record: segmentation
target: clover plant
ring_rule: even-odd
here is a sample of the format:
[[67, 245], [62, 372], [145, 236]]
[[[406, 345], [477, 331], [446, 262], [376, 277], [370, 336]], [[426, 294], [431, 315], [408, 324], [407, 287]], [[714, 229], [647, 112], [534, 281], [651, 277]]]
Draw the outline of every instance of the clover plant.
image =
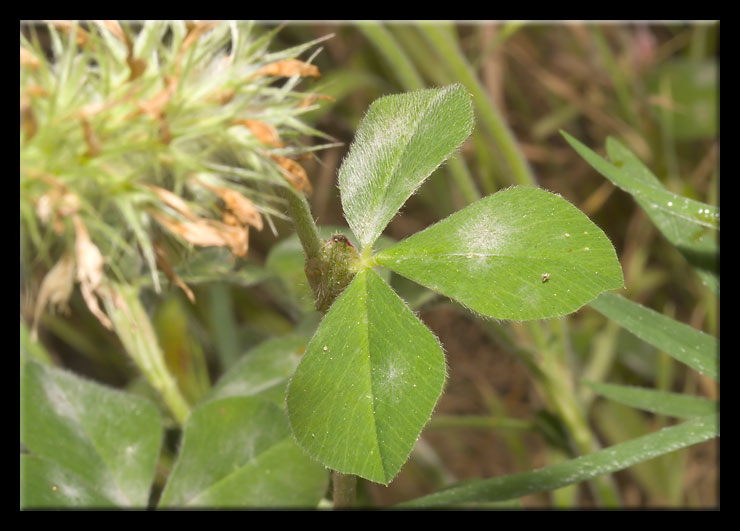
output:
[[482, 199], [421, 232], [374, 254], [373, 245], [387, 225], [424, 180], [462, 144], [473, 128], [472, 100], [463, 85], [456, 85], [384, 97], [373, 103], [363, 120], [338, 176], [344, 215], [361, 248], [356, 250], [341, 234], [317, 245], [310, 240], [310, 231], [303, 230], [302, 239], [307, 256], [306, 273], [317, 297], [317, 307], [326, 313], [290, 381], [287, 396], [287, 411], [295, 439], [312, 456], [334, 471], [388, 484], [400, 471], [443, 391], [446, 369], [443, 349], [436, 337], [374, 270], [382, 266], [456, 301], [487, 318], [523, 320], [542, 319], [570, 314], [603, 292], [623, 287], [623, 275], [614, 249], [605, 234], [580, 211], [560, 196], [538, 188], [512, 187]]
[[[55, 64], [44, 61], [41, 44], [22, 39], [21, 217], [37, 254], [51, 270], [42, 283], [30, 331], [21, 321], [21, 508], [73, 507], [322, 507], [333, 471], [333, 507], [354, 505], [356, 477], [388, 486], [403, 467], [443, 391], [447, 373], [444, 347], [389, 284], [394, 273], [448, 298], [486, 319], [524, 321], [562, 317], [588, 305], [647, 343], [712, 380], [719, 381], [718, 339], [611, 292], [624, 286], [622, 269], [610, 240], [586, 215], [560, 196], [533, 186], [514, 186], [485, 197], [467, 193], [468, 207], [397, 243], [381, 233], [423, 182], [462, 145], [475, 126], [472, 96], [481, 101], [481, 88], [461, 68], [461, 83], [383, 97], [372, 103], [338, 172], [342, 206], [351, 234], [317, 227], [305, 196], [311, 184], [295, 158], [309, 149], [280, 141], [280, 134], [318, 133], [297, 120], [317, 96], [292, 90], [301, 77], [319, 77], [318, 68], [295, 58], [319, 40], [271, 55], [265, 50], [270, 34], [252, 39], [252, 24], [145, 24], [134, 40], [130, 27], [98, 20], [87, 33], [76, 24], [49, 25]], [[229, 248], [235, 257], [247, 253], [247, 229], [261, 230], [262, 218], [281, 217], [285, 206], [303, 250], [303, 269], [322, 321], [305, 320], [288, 335], [268, 339], [226, 369], [217, 384], [183, 394], [165, 362], [160, 342], [186, 346], [188, 337], [175, 309], [151, 321], [140, 297], [143, 290], [161, 291], [162, 272], [193, 301], [188, 285], [214, 281], [255, 284], [280, 271], [295, 279], [297, 240], [289, 237], [272, 247], [264, 270], [228, 267], [223, 255], [199, 252], [172, 266], [157, 243], [166, 232], [193, 246]], [[581, 421], [566, 402], [556, 404], [561, 415], [574, 417], [578, 457], [537, 470], [462, 483], [401, 504], [418, 507], [500, 502], [589, 480], [719, 435], [718, 402], [688, 395], [600, 382], [585, 382], [596, 395], [653, 413], [687, 419], [682, 423], [599, 450], [577, 434]], [[566, 133], [565, 139], [596, 171], [633, 196], [665, 238], [680, 251], [710, 290], [719, 293], [718, 208], [669, 192], [636, 156], [614, 138], [607, 141], [608, 162]], [[33, 337], [44, 306], [66, 306], [76, 279], [91, 313], [114, 332], [151, 387], [154, 401], [133, 389], [115, 390], [53, 366], [55, 361]], [[493, 112], [479, 112], [484, 126], [500, 139], [508, 134]], [[183, 435], [172, 455], [163, 449], [173, 427]], [[157, 321], [165, 319], [178, 337], [156, 337]], [[546, 361], [537, 367], [555, 387], [559, 381]], [[530, 183], [524, 163], [513, 165], [519, 183]], [[377, 41], [387, 36], [369, 25], [363, 29]], [[215, 57], [216, 74], [201, 67]], [[289, 78], [281, 89], [270, 84], [279, 77]], [[451, 47], [437, 50], [448, 60]], [[419, 85], [407, 69], [410, 87]], [[100, 71], [86, 66], [93, 57]]]

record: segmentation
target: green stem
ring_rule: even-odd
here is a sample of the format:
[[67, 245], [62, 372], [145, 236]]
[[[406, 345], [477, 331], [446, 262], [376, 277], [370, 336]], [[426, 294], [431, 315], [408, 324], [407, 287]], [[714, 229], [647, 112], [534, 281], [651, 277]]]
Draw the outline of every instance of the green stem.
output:
[[[559, 416], [567, 427], [573, 438], [578, 454], [583, 455], [589, 454], [599, 449], [598, 442], [591, 431], [578, 401], [573, 387], [571, 373], [563, 357], [549, 344], [543, 333], [540, 322], [531, 321], [526, 323], [527, 328], [541, 356], [540, 372], [540, 381], [549, 403], [553, 404]], [[596, 495], [600, 503], [608, 507], [616, 507], [620, 505], [619, 496], [615, 486], [608, 477], [600, 477], [593, 480]]]
[[[349, 262], [326, 264], [327, 256], [334, 257], [336, 253], [321, 252], [324, 247], [307, 201], [304, 196], [291, 188], [279, 187], [280, 194], [287, 201], [289, 214], [292, 220], [306, 256], [306, 264], [313, 264], [313, 268], [307, 268], [307, 277], [312, 285], [317, 281], [309, 276], [309, 269], [316, 273], [324, 267], [346, 269], [350, 266]], [[353, 475], [345, 475], [333, 470], [333, 486], [334, 508], [346, 508], [351, 507], [355, 504], [357, 477]], [[333, 280], [345, 281], [346, 275], [322, 275], [320, 281]], [[325, 300], [320, 304], [322, 313], [327, 313], [332, 301]], [[324, 286], [323, 292], [335, 293], [334, 286]], [[317, 303], [321, 302], [317, 297]], [[345, 271], [349, 274], [353, 272]]]
[[605, 68], [612, 82], [616, 95], [624, 116], [629, 123], [638, 130], [640, 129], [639, 117], [635, 111], [634, 99], [629, 88], [630, 84], [626, 78], [623, 70], [617, 63], [606, 39], [599, 26], [590, 26], [590, 31], [598, 52], [603, 62]]
[[167, 406], [180, 426], [184, 425], [190, 413], [190, 407], [184, 398], [175, 380], [169, 372], [154, 378], [159, 381], [158, 385], [155, 380], [156, 388], [162, 395]]
[[316, 224], [312, 216], [307, 200], [303, 195], [288, 187], [280, 186], [277, 188], [281, 196], [287, 201], [288, 207], [288, 212], [291, 218], [307, 259], [309, 259], [317, 257], [322, 246], [321, 238], [320, 238]]
[[167, 367], [150, 320], [139, 299], [137, 287], [110, 284], [110, 294], [103, 298], [107, 313], [113, 323], [114, 329], [126, 350], [152, 387], [159, 392], [168, 408], [178, 423], [183, 426], [190, 412], [190, 407], [179, 390], [176, 380]]
[[[590, 355], [588, 363], [582, 372], [582, 380], [597, 382], [603, 381], [606, 377], [614, 362], [616, 355], [617, 338], [621, 328], [615, 321], [608, 320], [603, 330], [596, 335], [591, 343]], [[579, 402], [587, 411], [596, 396], [594, 391], [591, 387], [582, 386], [579, 391], [578, 398]]]
[[334, 508], [337, 509], [350, 508], [354, 506], [356, 498], [357, 478], [355, 475], [348, 475], [333, 471], [332, 477], [333, 483], [333, 494]]

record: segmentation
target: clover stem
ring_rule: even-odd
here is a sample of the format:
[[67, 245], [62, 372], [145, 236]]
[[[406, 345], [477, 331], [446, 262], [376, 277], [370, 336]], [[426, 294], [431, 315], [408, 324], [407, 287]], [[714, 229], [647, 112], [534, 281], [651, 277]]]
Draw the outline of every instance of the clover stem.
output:
[[334, 509], [353, 507], [356, 497], [357, 477], [354, 475], [343, 474], [333, 470], [332, 476], [333, 486]]
[[[307, 265], [306, 274], [317, 298], [317, 304], [323, 315], [327, 312], [338, 292], [348, 284], [347, 275], [354, 276], [356, 267], [354, 259], [341, 259], [344, 255], [326, 248], [319, 235], [318, 229], [311, 213], [309, 204], [303, 195], [288, 187], [278, 187], [279, 193], [287, 201], [289, 213], [304, 251]], [[355, 504], [357, 476], [342, 474], [332, 470], [334, 508], [350, 508]], [[343, 245], [343, 250], [357, 254], [348, 242], [348, 250]], [[329, 286], [328, 284], [341, 284], [341, 286]], [[332, 271], [327, 276], [327, 269]], [[342, 243], [330, 241], [326, 243]], [[334, 263], [326, 263], [333, 259]], [[348, 275], [341, 274], [344, 270]]]
[[307, 201], [305, 197], [291, 188], [280, 186], [278, 190], [282, 197], [287, 201], [289, 214], [291, 218], [307, 259], [315, 258], [319, 254], [322, 244], [316, 224], [313, 218]]

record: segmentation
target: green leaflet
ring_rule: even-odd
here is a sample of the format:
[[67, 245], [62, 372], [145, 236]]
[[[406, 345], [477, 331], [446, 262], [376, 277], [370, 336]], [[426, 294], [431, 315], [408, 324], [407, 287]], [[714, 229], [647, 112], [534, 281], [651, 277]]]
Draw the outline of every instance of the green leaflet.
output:
[[589, 305], [646, 342], [663, 351], [670, 356], [719, 382], [719, 347], [717, 339], [694, 328], [662, 315], [650, 309], [615, 294], [603, 294]]
[[719, 405], [714, 401], [699, 397], [631, 386], [610, 384], [595, 382], [583, 382], [602, 396], [623, 404], [658, 414], [684, 418], [691, 418], [710, 414], [719, 410]]
[[148, 400], [123, 393], [83, 379], [68, 372], [45, 366], [27, 359], [21, 366], [21, 442], [33, 455], [21, 455], [21, 507], [146, 507], [153, 478], [162, 435], [161, 419], [155, 406]]
[[109, 498], [102, 490], [100, 485], [93, 485], [54, 460], [25, 454], [21, 454], [20, 459], [21, 491], [21, 509], [45, 509], [82, 508], [87, 509], [116, 507], [117, 503]]
[[387, 485], [404, 464], [441, 393], [446, 370], [443, 352], [436, 338], [381, 278], [370, 269], [358, 274], [329, 310], [310, 343], [288, 387], [287, 408], [292, 430], [299, 444], [311, 455], [330, 468], [346, 474], [353, 474]]
[[160, 501], [160, 507], [316, 507], [324, 493], [328, 482], [328, 473], [322, 465], [309, 459], [293, 441], [285, 415], [278, 405], [261, 397], [247, 397], [237, 396], [207, 402], [194, 409], [187, 421], [179, 455]]
[[661, 185], [646, 179], [636, 178], [634, 174], [623, 170], [618, 166], [609, 163], [583, 144], [563, 131], [562, 133], [567, 142], [595, 169], [614, 184], [636, 198], [643, 199], [649, 204], [649, 208], [662, 211], [667, 214], [690, 222], [694, 224], [712, 228], [718, 230], [720, 226], [719, 215], [719, 208], [669, 192]]
[[623, 276], [614, 248], [604, 233], [579, 210], [561, 197], [537, 188], [513, 187], [482, 199], [436, 224], [377, 254], [377, 263], [425, 286], [441, 293], [486, 316], [501, 319], [529, 320], [561, 316], [575, 311], [604, 291], [623, 287]]
[[338, 177], [344, 214], [350, 227], [363, 248], [371, 246], [408, 198], [439, 165], [446, 160], [471, 132], [473, 124], [473, 111], [470, 97], [463, 85], [457, 84], [443, 88], [423, 90], [380, 98], [372, 104], [357, 131], [355, 139], [339, 171]]

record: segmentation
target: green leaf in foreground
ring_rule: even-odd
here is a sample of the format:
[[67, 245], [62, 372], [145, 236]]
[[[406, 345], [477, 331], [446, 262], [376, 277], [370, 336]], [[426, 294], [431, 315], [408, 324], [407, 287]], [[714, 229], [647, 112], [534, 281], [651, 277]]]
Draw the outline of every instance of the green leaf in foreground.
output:
[[687, 421], [683, 423], [574, 459], [538, 470], [479, 481], [470, 481], [430, 495], [403, 503], [399, 507], [451, 506], [470, 501], [494, 501], [511, 499], [535, 493], [549, 491], [628, 468], [633, 465], [679, 449], [711, 439], [719, 436], [719, 414], [712, 414]]
[[161, 419], [155, 406], [145, 399], [110, 389], [61, 370], [26, 361], [21, 368], [21, 443], [33, 454], [21, 457], [21, 507], [146, 507], [160, 447], [162, 432]]
[[649, 203], [651, 209], [656, 209], [693, 223], [719, 230], [719, 208], [688, 198], [670, 192], [660, 185], [637, 178], [632, 174], [615, 165], [609, 163], [583, 144], [563, 131], [562, 133], [567, 142], [595, 169], [614, 184], [628, 193]]
[[377, 254], [377, 263], [457, 301], [483, 315], [500, 319], [530, 320], [561, 316], [575, 311], [604, 291], [623, 287], [622, 271], [613, 246], [605, 234], [578, 209], [561, 197], [538, 188], [512, 187], [482, 199], [436, 224]]
[[[648, 215], [656, 226], [666, 238], [670, 242], [683, 254], [686, 259], [697, 271], [703, 282], [716, 293], [719, 288], [719, 250], [716, 232], [712, 230], [665, 210], [654, 207], [654, 203], [639, 195], [634, 195], [635, 200]], [[632, 178], [656, 189], [665, 189], [663, 185], [658, 179], [634, 154], [618, 141], [611, 137], [606, 140], [607, 153], [613, 164]]]
[[338, 173], [343, 209], [347, 221], [363, 248], [371, 246], [405, 202], [424, 181], [469, 135], [473, 126], [473, 112], [470, 96], [462, 85], [456, 84], [444, 88], [423, 90], [380, 98], [372, 104], [358, 129], [352, 146]]
[[583, 382], [602, 396], [623, 404], [658, 414], [683, 418], [691, 418], [708, 415], [718, 410], [718, 403], [704, 398], [693, 396], [636, 387], [595, 382]]
[[603, 294], [591, 303], [592, 307], [636, 336], [672, 357], [719, 382], [719, 345], [717, 339], [694, 328], [662, 315], [650, 309], [615, 294]]
[[100, 508], [109, 508], [116, 505], [98, 486], [90, 483], [55, 461], [31, 455], [21, 454], [20, 459], [21, 491], [21, 509]]
[[323, 466], [307, 457], [294, 441], [284, 413], [278, 405], [261, 397], [230, 397], [205, 403], [193, 410], [185, 427], [181, 449], [176, 463], [160, 500], [160, 507], [316, 507], [328, 484], [328, 474]]
[[386, 485], [394, 478], [408, 457], [423, 427], [429, 419], [442, 390], [446, 370], [443, 351], [436, 338], [381, 278], [370, 269], [359, 273], [330, 309], [307, 348], [306, 353], [289, 384], [287, 406], [293, 433], [302, 447], [326, 466], [345, 474], [353, 474]]

